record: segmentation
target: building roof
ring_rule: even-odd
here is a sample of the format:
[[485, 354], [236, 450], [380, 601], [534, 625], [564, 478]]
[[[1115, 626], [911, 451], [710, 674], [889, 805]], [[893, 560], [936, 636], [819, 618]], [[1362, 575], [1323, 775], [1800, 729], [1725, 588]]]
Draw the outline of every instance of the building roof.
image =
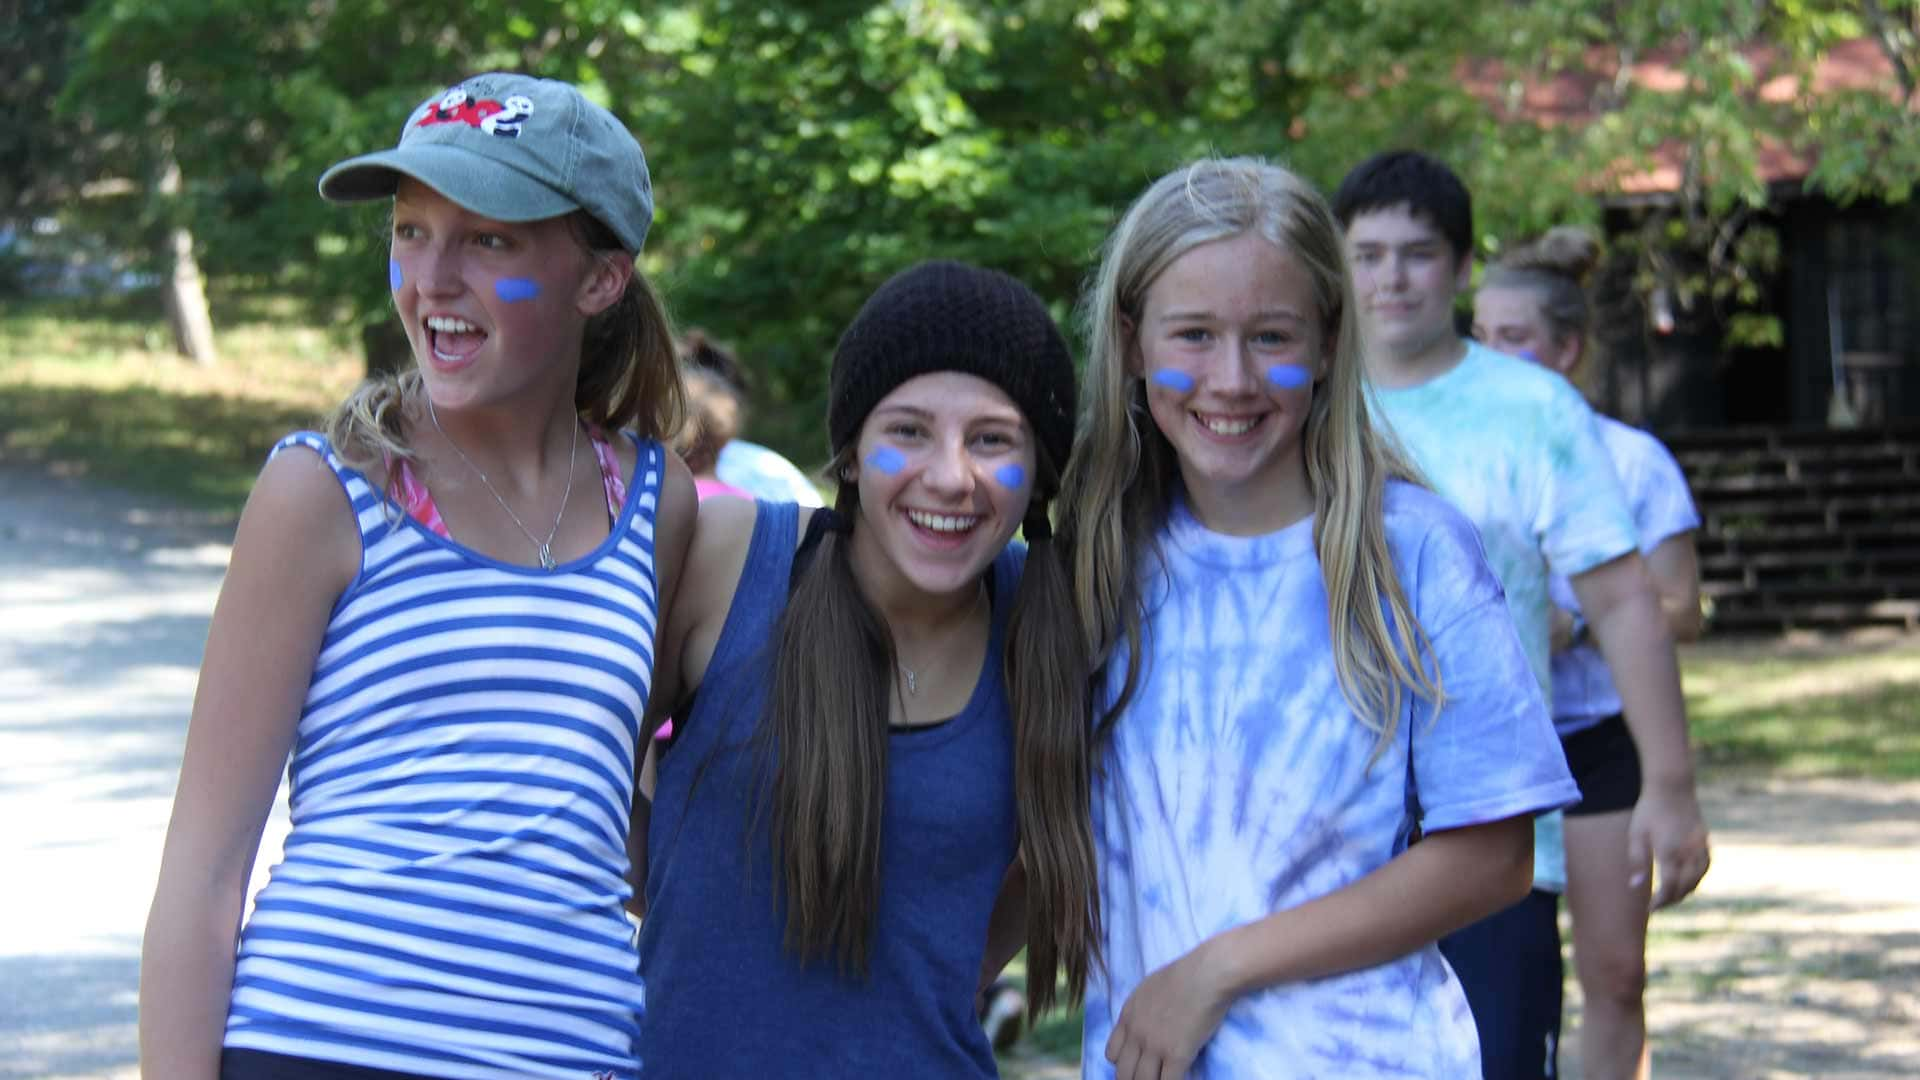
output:
[[[1497, 62], [1462, 67], [1462, 84], [1508, 122], [1531, 122], [1543, 127], [1586, 126], [1604, 116], [1623, 83], [1643, 92], [1678, 94], [1686, 90], [1688, 77], [1680, 65], [1684, 46], [1676, 45], [1647, 53], [1622, 70], [1620, 50], [1599, 46], [1587, 50], [1579, 64], [1551, 72], [1519, 72]], [[1894, 64], [1874, 39], [1863, 37], [1837, 43], [1818, 58], [1809, 80], [1804, 80], [1778, 48], [1756, 44], [1741, 51], [1755, 73], [1748, 94], [1757, 103], [1788, 106], [1808, 91], [1817, 96], [1860, 91], [1879, 92], [1898, 102], [1903, 93]], [[1613, 193], [1636, 197], [1676, 192], [1682, 186], [1686, 157], [1685, 143], [1671, 139], [1651, 152], [1651, 162], [1626, 163], [1607, 177], [1604, 186]], [[1781, 134], [1761, 133], [1755, 147], [1761, 181], [1771, 184], [1804, 180], [1818, 158], [1818, 147], [1808, 144], [1796, 145]], [[1920, 113], [1920, 93], [1906, 96], [1908, 109]]]

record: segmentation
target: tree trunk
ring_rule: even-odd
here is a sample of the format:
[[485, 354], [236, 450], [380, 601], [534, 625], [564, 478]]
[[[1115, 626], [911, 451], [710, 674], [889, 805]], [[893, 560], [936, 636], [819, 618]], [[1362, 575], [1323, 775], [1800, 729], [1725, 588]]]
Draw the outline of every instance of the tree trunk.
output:
[[[163, 263], [171, 267], [164, 291], [166, 309], [176, 349], [183, 356], [202, 366], [212, 366], [217, 360], [212, 324], [202, 280], [193, 252], [192, 233], [182, 225], [167, 228], [162, 251]], [[169, 145], [164, 152], [158, 188], [161, 199], [170, 201], [178, 196], [181, 185], [180, 170]]]

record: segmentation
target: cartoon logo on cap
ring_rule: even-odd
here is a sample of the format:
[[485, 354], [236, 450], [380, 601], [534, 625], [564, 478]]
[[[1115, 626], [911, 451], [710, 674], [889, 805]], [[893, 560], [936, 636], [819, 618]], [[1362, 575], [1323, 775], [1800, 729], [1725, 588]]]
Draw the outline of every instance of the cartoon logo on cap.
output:
[[511, 95], [504, 100], [476, 99], [461, 86], [448, 91], [436, 102], [429, 106], [417, 126], [424, 127], [452, 123], [462, 123], [499, 137], [518, 138], [523, 122], [531, 117], [535, 107], [531, 99], [523, 95]]

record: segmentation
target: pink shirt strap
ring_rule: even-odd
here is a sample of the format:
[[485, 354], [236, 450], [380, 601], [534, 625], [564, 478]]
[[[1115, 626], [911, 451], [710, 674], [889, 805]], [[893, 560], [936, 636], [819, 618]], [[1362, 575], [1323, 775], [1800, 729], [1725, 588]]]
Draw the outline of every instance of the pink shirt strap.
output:
[[[396, 459], [389, 455], [386, 460], [393, 496], [406, 513], [435, 535], [447, 539], [452, 539], [432, 496], [405, 459]], [[617, 519], [625, 502], [626, 487], [621, 464], [608, 438], [600, 429], [590, 427], [587, 433], [600, 470], [610, 519]]]

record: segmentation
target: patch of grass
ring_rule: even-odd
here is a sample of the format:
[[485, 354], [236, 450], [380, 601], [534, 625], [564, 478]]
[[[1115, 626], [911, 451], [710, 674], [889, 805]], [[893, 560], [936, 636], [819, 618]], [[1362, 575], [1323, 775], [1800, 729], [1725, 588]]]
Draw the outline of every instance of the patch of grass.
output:
[[252, 299], [214, 309], [220, 361], [204, 369], [176, 355], [156, 296], [139, 295], [111, 300], [9, 301], [0, 312], [0, 459], [45, 461], [123, 487], [171, 496], [201, 509], [237, 511], [274, 440], [291, 429], [312, 426], [359, 380], [362, 360], [343, 340], [301, 322], [290, 302]]
[[1070, 1061], [1078, 1060], [1082, 1044], [1083, 1010], [1074, 1008], [1050, 1011], [1029, 1031], [1024, 1040], [1028, 1047], [1035, 1053]]
[[[1072, 1061], [1078, 1060], [1081, 1043], [1083, 1009], [1063, 1007], [1051, 1009], [1020, 1039], [1018, 1052], [1028, 1055]], [[1002, 974], [1024, 986], [1026, 981], [1026, 955], [1024, 949], [1008, 965]], [[1067, 994], [1067, 985], [1063, 975], [1056, 983], [1056, 1002], [1065, 1002]]]
[[1718, 651], [1688, 655], [1683, 662], [1692, 735], [1702, 767], [1749, 768], [1796, 776], [1853, 776], [1892, 779], [1920, 779], [1920, 646], [1911, 644], [1846, 652], [1820, 651], [1759, 656]]

